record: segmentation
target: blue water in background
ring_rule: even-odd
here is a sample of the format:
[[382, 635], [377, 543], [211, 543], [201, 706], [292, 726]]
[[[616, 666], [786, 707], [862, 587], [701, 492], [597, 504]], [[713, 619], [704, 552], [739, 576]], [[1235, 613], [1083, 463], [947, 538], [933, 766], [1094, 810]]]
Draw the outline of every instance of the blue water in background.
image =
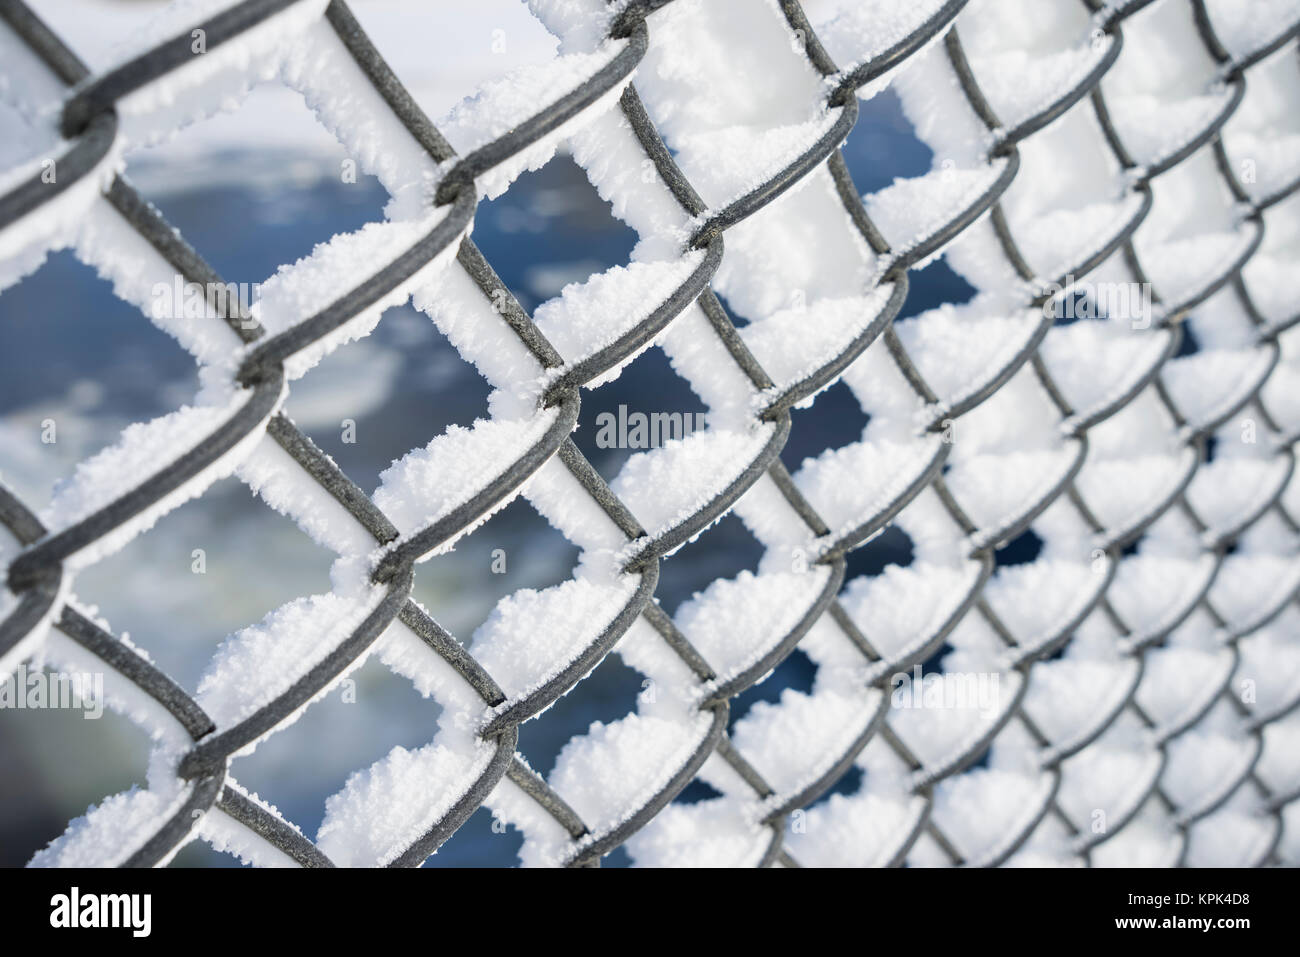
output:
[[[298, 594], [328, 590], [328, 556], [231, 479], [168, 518], [122, 553], [79, 577], [76, 590], [190, 689], [221, 638]], [[26, 423], [24, 409], [65, 399], [71, 382], [94, 383], [78, 412], [90, 423], [105, 422], [101, 445], [114, 441], [122, 420], [144, 420], [167, 413], [194, 394], [197, 381], [193, 359], [69, 253], [61, 253], [0, 299], [0, 415]], [[143, 781], [143, 741], [122, 720], [106, 717], [91, 730], [77, 715], [0, 713], [0, 864], [21, 864], [95, 800]], [[331, 696], [233, 768], [236, 776], [313, 836], [324, 815], [324, 798], [394, 745], [417, 748], [433, 738], [437, 708], [373, 661], [359, 676], [360, 702], [349, 706]], [[345, 184], [331, 178], [267, 189], [206, 185], [196, 169], [193, 188], [150, 198], [226, 281], [257, 282], [332, 236], [380, 218], [386, 195], [375, 181]], [[627, 262], [636, 236], [613, 217], [574, 163], [562, 155], [477, 211], [473, 239], [521, 304], [529, 311], [558, 291], [558, 283]], [[337, 427], [306, 430], [366, 492], [390, 462], [456, 423], [466, 425], [486, 413], [487, 386], [423, 315], [407, 307], [389, 312], [371, 338], [388, 360], [392, 384], [382, 405], [356, 418], [357, 443], [345, 444]], [[416, 596], [463, 642], [496, 599], [521, 587], [545, 587], [567, 579], [578, 553], [520, 499], [447, 555], [418, 567]], [[545, 775], [565, 742], [595, 720], [612, 721], [633, 710], [642, 679], [612, 655], [570, 696], [521, 729], [519, 750]], [[604, 410], [704, 411], [659, 350], [649, 350], [610, 384], [584, 394], [577, 444], [608, 481], [630, 452], [595, 448], [593, 421]], [[929, 170], [931, 155], [913, 135], [891, 93], [870, 100], [843, 153], [863, 193]], [[669, 612], [711, 580], [755, 568], [762, 551], [737, 518], [729, 517], [664, 563], [657, 597]], [[858, 439], [865, 418], [845, 386], [823, 392], [812, 410], [798, 411], [782, 459], [793, 470], [806, 457]], [[513, 865], [520, 841], [517, 833], [494, 834], [487, 810], [480, 809], [428, 865]], [[941, 261], [913, 274], [903, 317], [971, 297], [971, 288]], [[797, 651], [767, 680], [735, 700], [733, 722], [757, 700], [775, 700], [784, 687], [810, 688], [813, 666]], [[189, 549], [225, 535], [210, 557], [226, 578], [200, 582], [161, 611], [151, 596], [172, 591], [169, 568], [189, 586]], [[850, 577], [909, 560], [906, 539], [888, 533], [849, 557]], [[179, 855], [176, 863], [227, 866], [236, 862], [197, 841]], [[506, 548], [511, 570], [505, 577], [488, 575], [493, 548]], [[697, 783], [679, 799], [707, 797], [710, 789]], [[362, 388], [343, 371], [337, 389]], [[628, 862], [621, 850], [606, 859], [611, 866]], [[278, 583], [309, 591], [270, 592]]]

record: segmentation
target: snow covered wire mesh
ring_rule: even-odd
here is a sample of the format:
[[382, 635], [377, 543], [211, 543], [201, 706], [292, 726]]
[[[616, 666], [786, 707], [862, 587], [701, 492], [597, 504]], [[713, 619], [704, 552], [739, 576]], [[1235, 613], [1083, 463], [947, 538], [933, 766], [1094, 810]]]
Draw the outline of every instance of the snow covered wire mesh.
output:
[[[20, 0], [0, 0], [1, 95], [30, 119], [31, 158], [0, 181], [0, 289], [36, 268], [49, 250], [70, 247], [142, 308], [156, 281], [223, 282], [118, 172], [127, 147], [157, 139], [272, 78], [300, 90], [323, 123], [393, 195], [385, 221], [334, 239], [269, 280], [251, 316], [210, 301], [205, 320], [151, 316], [201, 363], [203, 387], [191, 406], [130, 430], [79, 470], [39, 513], [0, 489], [7, 588], [0, 598], [0, 654], [6, 672], [29, 658], [108, 674], [108, 702], [153, 733], [149, 787], [107, 799], [35, 858], [37, 864], [161, 864], [195, 836], [258, 864], [420, 865], [482, 804], [523, 831], [525, 864], [592, 864], [622, 844], [637, 864], [1256, 864], [1300, 859], [1300, 646], [1296, 643], [1300, 496], [1292, 453], [1299, 426], [1300, 4], [1290, 0], [1161, 0], [1157, 2], [796, 0], [531, 0], [532, 11], [563, 41], [556, 61], [487, 85], [438, 129], [424, 116], [340, 0], [245, 0], [182, 5], [120, 67], [94, 77]], [[232, 472], [337, 555], [331, 593], [294, 601], [223, 643], [197, 691], [182, 689], [75, 601], [74, 576]], [[442, 434], [392, 467], [368, 497], [280, 411], [291, 382], [410, 298], [492, 385], [491, 419]], [[432, 744], [396, 749], [332, 796], [314, 841], [237, 783], [231, 768], [373, 654], [443, 707]], [[468, 238], [478, 199], [499, 195], [563, 144], [641, 240], [632, 262], [571, 287], [529, 317]], [[416, 571], [519, 494], [583, 551], [570, 582], [505, 598], [468, 649], [409, 596]], [[633, 456], [608, 485], [571, 442], [581, 399], [650, 347], [662, 348], [709, 408], [708, 429]], [[572, 740], [545, 781], [516, 752], [519, 726], [571, 691], [612, 650], [653, 683], [633, 714]], [[862, 198], [839, 151], [865, 98], [891, 84], [935, 160], [933, 171]], [[733, 508], [767, 551], [757, 573], [716, 582], [669, 617], [653, 600], [660, 562]], [[843, 380], [871, 418], [860, 440], [786, 471], [777, 458], [797, 409]], [[973, 301], [896, 322], [913, 269], [941, 254], [979, 290]], [[815, 685], [729, 721], [729, 702], [799, 646], [818, 665]], [[912, 538], [915, 562], [845, 582], [845, 555], [893, 524]], [[1036, 561], [999, 567], [994, 553], [1031, 526], [1044, 545]], [[971, 675], [996, 678], [994, 697], [927, 708]], [[910, 688], [894, 678], [946, 647], [945, 677]], [[693, 804], [672, 801], [698, 775], [721, 794]], [[857, 790], [819, 800], [855, 764], [863, 773]], [[1086, 303], [1110, 314], [1066, 323]], [[1177, 355], [1187, 325], [1201, 350]]]

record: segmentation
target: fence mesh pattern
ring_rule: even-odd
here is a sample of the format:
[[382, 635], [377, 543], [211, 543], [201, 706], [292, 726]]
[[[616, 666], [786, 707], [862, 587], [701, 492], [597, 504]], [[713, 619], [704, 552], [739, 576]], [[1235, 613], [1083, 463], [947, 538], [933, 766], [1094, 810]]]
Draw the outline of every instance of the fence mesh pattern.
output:
[[[256, 864], [420, 866], [482, 805], [523, 832], [525, 864], [592, 865], [621, 845], [637, 864], [760, 866], [942, 864], [1253, 865], [1300, 857], [1300, 647], [1296, 642], [1300, 489], [1293, 477], [1300, 358], [1294, 345], [1300, 241], [1300, 7], [1272, 0], [807, 2], [791, 0], [535, 0], [532, 10], [562, 41], [556, 62], [484, 88], [445, 137], [420, 110], [342, 0], [260, 0], [192, 5], [115, 69], [94, 75], [22, 0], [0, 0], [1, 94], [56, 144], [0, 179], [0, 285], [9, 285], [66, 246], [144, 310], [154, 282], [224, 282], [122, 175], [121, 156], [264, 80], [299, 88], [319, 119], [393, 196], [384, 221], [332, 240], [270, 281], [252, 315], [210, 299], [204, 317], [150, 316], [200, 363], [203, 387], [192, 406], [128, 430], [37, 509], [1, 488], [0, 654], [6, 672], [31, 658], [108, 674], [108, 702], [153, 735], [148, 787], [106, 799], [34, 859], [39, 864], [161, 865], [196, 837]], [[198, 689], [183, 689], [76, 601], [74, 577], [231, 473], [337, 554], [333, 592], [296, 601], [225, 641]], [[494, 388], [490, 418], [439, 436], [394, 465], [369, 497], [281, 411], [293, 381], [410, 299]], [[334, 794], [315, 840], [237, 782], [238, 758], [282, 730], [372, 655], [442, 707], [432, 743], [386, 756]], [[640, 240], [633, 262], [580, 283], [529, 316], [469, 238], [476, 206], [564, 146]], [[506, 598], [470, 645], [411, 597], [413, 576], [519, 495], [583, 551], [571, 581]], [[616, 476], [601, 476], [571, 441], [582, 400], [648, 349], [662, 349], [709, 409], [707, 428], [631, 457]], [[571, 692], [612, 651], [648, 679], [634, 713], [573, 739], [545, 780], [518, 750], [519, 727]], [[840, 151], [864, 99], [889, 84], [936, 159], [932, 172], [862, 197]], [[766, 551], [757, 572], [715, 582], [670, 617], [654, 598], [661, 563], [732, 510]], [[839, 381], [870, 416], [861, 440], [786, 469], [777, 457], [791, 429]], [[974, 300], [898, 321], [910, 272], [942, 255], [978, 289]], [[816, 665], [816, 683], [732, 718], [729, 704], [799, 647]], [[915, 561], [845, 581], [846, 555], [891, 527], [913, 540]], [[973, 675], [997, 677], [994, 698], [925, 708]], [[1031, 528], [1043, 545], [1036, 561], [999, 564], [998, 551]], [[896, 678], [944, 650], [943, 669], [910, 687]], [[673, 800], [698, 777], [718, 795], [692, 803]], [[1151, 291], [1118, 304], [1107, 290]], [[859, 784], [826, 795], [855, 767]]]

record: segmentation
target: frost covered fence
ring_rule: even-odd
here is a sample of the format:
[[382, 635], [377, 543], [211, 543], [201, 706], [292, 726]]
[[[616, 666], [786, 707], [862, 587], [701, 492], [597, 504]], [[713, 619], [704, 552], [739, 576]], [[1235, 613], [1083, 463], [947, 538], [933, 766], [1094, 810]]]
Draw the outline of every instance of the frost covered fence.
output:
[[[524, 863], [589, 865], [622, 844], [637, 864], [1267, 864], [1300, 859], [1299, 484], [1296, 479], [1300, 227], [1300, 5], [1292, 0], [861, 2], [530, 0], [532, 11], [562, 42], [555, 61], [490, 83], [436, 126], [418, 108], [341, 0], [252, 0], [181, 5], [119, 67], [95, 76], [20, 0], [0, 0], [1, 96], [26, 118], [30, 158], [0, 180], [0, 289], [35, 269], [49, 250], [70, 247], [197, 358], [204, 384], [190, 407], [127, 430], [37, 511], [0, 489], [7, 590], [0, 597], [0, 661], [7, 672], [35, 655], [65, 670], [107, 672], [107, 701], [153, 734], [148, 788], [108, 798], [36, 857], [34, 864], [161, 864], [196, 836], [256, 864], [420, 865], [482, 804], [524, 833]], [[336, 238], [264, 283], [250, 318], [213, 303], [203, 322], [148, 310], [151, 289], [178, 274], [211, 290], [223, 281], [119, 174], [131, 146], [158, 140], [272, 79], [300, 90], [320, 121], [393, 196], [384, 221]], [[197, 690], [182, 689], [76, 602], [74, 576], [231, 473], [338, 555], [331, 593], [296, 600], [226, 639]], [[368, 497], [280, 411], [292, 382], [410, 298], [494, 388], [490, 419], [442, 434], [394, 465]], [[232, 768], [373, 654], [440, 706], [434, 740], [416, 751], [397, 748], [331, 797], [314, 840], [237, 782]], [[528, 316], [469, 238], [477, 200], [497, 196], [564, 145], [640, 240], [631, 263], [572, 286]], [[583, 552], [570, 582], [506, 597], [469, 643], [409, 597], [414, 574], [520, 494]], [[709, 408], [708, 428], [636, 454], [608, 481], [571, 442], [583, 389], [600, 388], [648, 348], [660, 348]], [[653, 687], [629, 716], [573, 739], [545, 780], [516, 752], [519, 726], [570, 692], [612, 651]], [[865, 99], [889, 86], [936, 159], [931, 173], [862, 197], [840, 152]], [[652, 600], [661, 562], [733, 508], [766, 551], [757, 572], [715, 582], [671, 615]], [[860, 440], [787, 470], [777, 458], [798, 410], [842, 380], [870, 418]], [[996, 694], [938, 708], [910, 707], [893, 678], [948, 647], [940, 685], [993, 675]], [[979, 291], [972, 301], [897, 321], [910, 271], [941, 255]], [[767, 676], [797, 645], [818, 667], [814, 686], [731, 719], [729, 701]], [[915, 561], [846, 582], [846, 556], [890, 526], [912, 539]], [[1076, 293], [1137, 287], [1132, 314], [1082, 319]], [[1035, 561], [1000, 565], [997, 552], [1031, 528], [1044, 545]], [[697, 776], [721, 795], [692, 804], [672, 800]], [[855, 766], [858, 789], [821, 798]], [[1187, 326], [1199, 350], [1179, 354]]]

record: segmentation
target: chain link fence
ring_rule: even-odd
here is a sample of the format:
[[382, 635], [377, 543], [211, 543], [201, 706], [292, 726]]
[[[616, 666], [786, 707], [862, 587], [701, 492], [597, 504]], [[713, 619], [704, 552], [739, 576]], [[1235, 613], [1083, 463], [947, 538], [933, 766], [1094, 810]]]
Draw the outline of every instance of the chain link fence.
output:
[[[1300, 153], [1283, 156], [1274, 175], [1243, 175], [1230, 120], [1269, 113], [1249, 106], [1252, 71], [1296, 72], [1298, 18], [1284, 5], [1176, 1], [1079, 4], [1080, 31], [1040, 52], [1024, 37], [1022, 72], [988, 70], [984, 6], [959, 0], [898, 5], [890, 33], [857, 27], [848, 4], [756, 0], [727, 8], [737, 27], [713, 37], [719, 49], [778, 35], [790, 56], [771, 58], [771, 83], [822, 90], [793, 137], [674, 137], [715, 72], [673, 74], [673, 44], [720, 22], [707, 3], [631, 0], [576, 16], [539, 2], [541, 19], [589, 56], [582, 77], [532, 97], [538, 108], [459, 156], [408, 94], [342, 0], [243, 0], [96, 75], [20, 0], [0, 0], [0, 23], [32, 56], [4, 64], [8, 97], [22, 97], [25, 69], [63, 85], [56, 180], [34, 165], [9, 172], [0, 199], [0, 248], [14, 260], [61, 245], [79, 217], [108, 217], [136, 238], [104, 261], [215, 290], [225, 282], [117, 171], [123, 142], [175, 124], [185, 96], [257, 64], [287, 35], [320, 50], [298, 83], [354, 90], [353, 115], [331, 117], [382, 132], [363, 157], [390, 152], [425, 172], [420, 209], [385, 223], [381, 241], [325, 254], [284, 316], [250, 315], [211, 299], [204, 329], [162, 325], [198, 357], [217, 399], [124, 442], [51, 522], [0, 487], [0, 521], [10, 534], [0, 653], [9, 671], [41, 649], [107, 673], [110, 703], [154, 732], [164, 770], [151, 769], [149, 789], [108, 800], [37, 858], [39, 863], [163, 864], [196, 836], [257, 863], [420, 865], [483, 804], [524, 832], [526, 862], [589, 866], [625, 843], [637, 862], [728, 865], [1077, 863], [1260, 864], [1295, 860], [1299, 669], [1293, 669], [1297, 528], [1287, 338], [1300, 312], [1259, 263], [1293, 271]], [[339, 585], [296, 625], [274, 616], [229, 655], [204, 695], [183, 689], [76, 604], [74, 572], [119, 548], [161, 516], [232, 472], [340, 555]], [[280, 410], [292, 380], [410, 297], [513, 404], [416, 458], [410, 481], [367, 496]], [[563, 141], [642, 238], [676, 239], [654, 281], [617, 288], [617, 313], [581, 337], [541, 327], [510, 294], [468, 235], [478, 202]], [[290, 723], [372, 654], [414, 682], [446, 715], [435, 745], [351, 781], [315, 843], [231, 776], [238, 757]], [[467, 649], [410, 596], [417, 564], [436, 557], [520, 493], [585, 554], [577, 574]], [[663, 349], [711, 410], [707, 430], [635, 457], [609, 482], [572, 443], [581, 399], [650, 347]], [[858, 118], [860, 96], [914, 76], [903, 97], [935, 99], [935, 172], [865, 202], [839, 150]], [[626, 720], [594, 728], [545, 780], [517, 752], [519, 727], [571, 692], [615, 649], [656, 689]], [[1165, 41], [1160, 10], [1189, 24], [1167, 47], [1199, 73], [1194, 119], [1152, 147], [1152, 118], [1115, 108], [1108, 85], [1126, 44]], [[709, 588], [689, 615], [670, 616], [653, 600], [661, 562], [734, 508], [767, 551], [758, 574]], [[764, 245], [806, 213], [818, 242], [812, 265], [847, 290], [738, 328], [730, 316], [742, 286], [782, 280], [759, 274]], [[817, 416], [816, 396], [841, 380], [853, 388], [876, 433], [790, 473], [777, 457], [798, 415]], [[912, 271], [942, 253], [976, 265], [988, 315], [898, 321]], [[946, 648], [1000, 689], [981, 709], [908, 709], [897, 678]], [[1209, 256], [1141, 241], [1162, 206], [1221, 204], [1232, 224]], [[815, 687], [732, 722], [730, 703], [800, 647], [818, 666]], [[1134, 321], [1064, 322], [1087, 278], [1152, 292]], [[845, 583], [847, 556], [892, 526], [916, 541], [918, 562]], [[1103, 149], [1125, 187], [1087, 218], [1067, 153]], [[1233, 332], [1201, 345], [1243, 357], [1174, 374], [1185, 324], [1200, 317]], [[685, 174], [748, 143], [747, 186]], [[1033, 574], [997, 555], [1032, 526], [1046, 546]], [[1059, 207], [1071, 214], [1054, 247], [1016, 237]], [[1032, 164], [1055, 172], [1058, 189], [1010, 202]], [[699, 776], [720, 796], [692, 804], [673, 800]], [[965, 122], [982, 156], [943, 146]], [[857, 790], [821, 800], [854, 767], [863, 772]], [[1185, 169], [1199, 192], [1160, 189]], [[1065, 702], [1092, 671], [1099, 693]], [[1090, 141], [1051, 139], [1086, 122]]]

